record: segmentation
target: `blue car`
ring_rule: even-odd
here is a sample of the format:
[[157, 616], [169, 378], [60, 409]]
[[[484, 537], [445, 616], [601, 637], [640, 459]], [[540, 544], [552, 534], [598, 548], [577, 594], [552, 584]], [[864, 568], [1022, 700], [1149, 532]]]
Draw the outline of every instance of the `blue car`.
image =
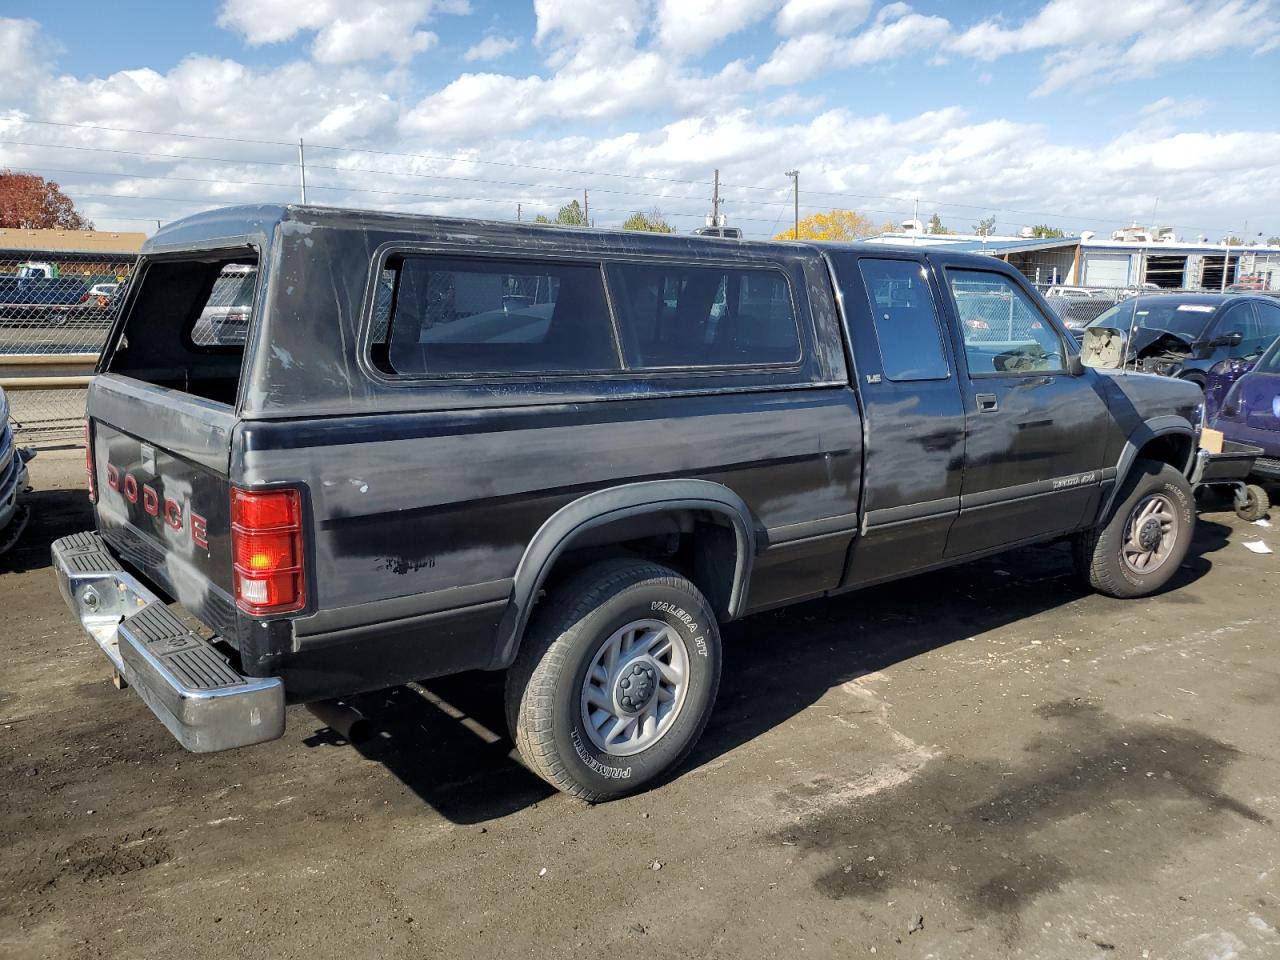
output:
[[1087, 325], [1132, 332], [1127, 355], [1139, 370], [1188, 380], [1205, 389], [1212, 372], [1248, 367], [1280, 336], [1280, 299], [1267, 296], [1233, 293], [1209, 294], [1155, 294], [1138, 296], [1118, 303]]
[[1213, 425], [1224, 434], [1224, 439], [1261, 448], [1264, 453], [1255, 460], [1252, 479], [1280, 484], [1280, 340], [1276, 340], [1248, 373], [1244, 373], [1228, 390]]

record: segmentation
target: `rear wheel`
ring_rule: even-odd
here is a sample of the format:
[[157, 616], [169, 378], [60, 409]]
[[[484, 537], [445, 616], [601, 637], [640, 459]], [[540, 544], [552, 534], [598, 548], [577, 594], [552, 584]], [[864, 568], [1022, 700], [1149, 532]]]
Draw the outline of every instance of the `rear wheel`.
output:
[[1193, 536], [1196, 516], [1191, 488], [1185, 477], [1172, 466], [1157, 461], [1139, 460], [1130, 471], [1112, 514], [1102, 526], [1077, 535], [1074, 544], [1074, 558], [1078, 573], [1098, 592], [1118, 598], [1146, 596], [1162, 588], [1174, 574], [1187, 554]]
[[668, 568], [647, 561], [619, 560], [595, 565], [574, 576], [552, 594], [538, 610], [508, 676], [506, 689], [508, 722], [521, 755], [532, 770], [563, 791], [592, 802], [618, 797], [639, 789], [668, 773], [686, 757], [706, 726], [718, 687], [721, 658], [718, 625], [707, 601], [691, 582]]

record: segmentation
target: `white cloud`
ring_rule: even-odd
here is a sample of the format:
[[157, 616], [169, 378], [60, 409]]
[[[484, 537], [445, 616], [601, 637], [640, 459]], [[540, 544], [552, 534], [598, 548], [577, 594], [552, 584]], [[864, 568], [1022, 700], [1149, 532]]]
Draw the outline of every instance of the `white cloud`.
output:
[[[148, 68], [121, 71], [104, 78], [79, 79], [69, 74], [50, 79], [36, 92], [31, 113], [47, 120], [247, 138], [292, 139], [299, 137], [356, 141], [392, 129], [397, 110], [377, 79], [361, 70], [331, 71], [299, 61], [264, 70], [250, 68], [234, 60], [191, 55], [164, 74]], [[186, 141], [170, 142], [174, 155], [208, 152], [210, 146]], [[236, 91], [270, 90], [272, 95], [256, 99], [250, 110]], [[125, 135], [111, 134], [93, 141], [108, 147], [122, 141]], [[219, 153], [246, 149], [234, 146], [218, 146]]]
[[895, 59], [912, 52], [921, 52], [936, 45], [950, 31], [950, 23], [944, 18], [913, 13], [907, 4], [893, 4], [882, 10], [871, 27], [852, 38], [846, 50], [847, 61], [855, 64]]
[[1280, 44], [1280, 22], [1273, 0], [1134, 0], [1120, 4], [1109, 0], [1049, 0], [1038, 12], [1013, 28], [994, 17], [958, 33], [947, 46], [954, 52], [988, 61], [1009, 54], [1041, 49], [1050, 50], [1043, 62], [1041, 83], [1034, 93], [1044, 95], [1078, 84], [1099, 84], [1124, 78], [1152, 76], [1175, 63], [1235, 50], [1263, 53]]
[[489, 35], [468, 49], [463, 56], [467, 62], [488, 61], [499, 59], [518, 49], [521, 43], [518, 38]]
[[354, 4], [345, 0], [225, 0], [218, 18], [219, 25], [240, 32], [250, 45], [260, 45], [286, 41], [301, 33], [314, 33], [311, 49], [313, 59], [325, 64], [345, 64], [387, 57], [398, 63], [406, 63], [416, 55], [434, 46], [438, 39], [433, 32], [417, 29], [436, 13], [465, 13], [470, 10], [466, 0], [370, 0]]
[[983, 59], [991, 59], [1008, 54], [1049, 46], [1064, 46], [1084, 42], [1097, 43], [1131, 36], [1169, 13], [1171, 8], [1183, 5], [1180, 0], [1131, 0], [1121, 3], [1110, 0], [1049, 0], [1039, 11], [1015, 28], [1005, 27], [998, 18], [988, 19], [960, 33], [950, 45], [955, 52]]
[[[672, 50], [652, 31], [652, 0], [537, 0], [537, 45], [545, 64], [523, 76], [475, 68], [422, 93], [375, 61], [398, 54], [363, 28], [363, 8], [356, 8], [324, 39], [311, 9], [280, 5], [282, 22], [264, 25], [256, 42], [300, 36], [317, 55], [354, 62], [344, 67], [307, 59], [261, 68], [217, 57], [189, 56], [169, 70], [129, 69], [98, 77], [55, 71], [34, 25], [0, 20], [0, 128], [5, 138], [48, 145], [6, 148], [6, 164], [51, 172], [101, 226], [116, 216], [176, 217], [206, 205], [296, 199], [295, 138], [306, 137], [311, 199], [326, 203], [472, 216], [548, 213], [587, 186], [598, 222], [618, 224], [631, 210], [660, 206], [681, 230], [696, 225], [706, 210], [710, 169], [720, 167], [730, 217], [754, 236], [772, 234], [791, 215], [785, 168], [801, 167], [803, 212], [852, 205], [877, 221], [907, 217], [916, 194], [952, 228], [967, 228], [981, 214], [995, 209], [1002, 229], [1043, 221], [1074, 229], [1110, 229], [1134, 215], [1146, 216], [1159, 194], [1161, 216], [1185, 234], [1213, 233], [1280, 207], [1280, 136], [1272, 122], [1219, 108], [1231, 92], [1210, 90], [1215, 133], [1206, 130], [1196, 101], [1135, 101], [1118, 118], [1057, 137], [1045, 126], [999, 119], [999, 104], [985, 103], [981, 119], [954, 105], [944, 73], [927, 69], [938, 109], [903, 114], [895, 102], [854, 109], [841, 75], [823, 86], [836, 110], [786, 89], [794, 83], [861, 64], [950, 52], [951, 25], [896, 3], [853, 23], [855, 3], [778, 4], [792, 30], [763, 65], [736, 61], [715, 72], [690, 61], [709, 35]], [[1248, 4], [1226, 3], [1195, 38], [1178, 18], [1137, 32], [1105, 33], [1094, 47], [1086, 34], [1027, 48], [1047, 58], [1043, 84], [1076, 70], [1074, 84], [1126, 63], [1142, 38], [1163, 36], [1186, 52], [1215, 47]], [[58, 121], [284, 142], [238, 143], [25, 125], [10, 118], [25, 115]], [[991, 26], [1010, 53], [1043, 35], [1000, 21]], [[402, 28], [397, 42], [409, 44], [428, 19]], [[164, 157], [67, 150], [73, 145]], [[242, 90], [268, 90], [245, 109]], [[1266, 24], [1251, 32], [1259, 44]]]
[[843, 38], [824, 32], [791, 37], [778, 46], [757, 72], [757, 80], [764, 85], [791, 85], [831, 71], [874, 62], [897, 59], [911, 53], [921, 54], [934, 47], [949, 32], [950, 24], [945, 18], [917, 14], [904, 4], [892, 4], [880, 11], [873, 23], [864, 30], [850, 37]]
[[656, 31], [660, 46], [685, 56], [702, 54], [726, 38], [765, 18], [776, 6], [776, 0], [657, 0]]
[[590, 42], [593, 46], [632, 46], [647, 22], [649, 15], [648, 3], [643, 0], [595, 0], [587, 4], [578, 0], [533, 0], [536, 19], [535, 43], [582, 44]]
[[52, 52], [52, 45], [44, 39], [38, 23], [31, 19], [0, 18], [0, 89], [15, 90], [28, 88], [47, 72], [47, 64]]
[[848, 32], [865, 20], [873, 5], [873, 0], [786, 0], [774, 21], [777, 32], [784, 35], [792, 35], [820, 31], [830, 34], [839, 34]]

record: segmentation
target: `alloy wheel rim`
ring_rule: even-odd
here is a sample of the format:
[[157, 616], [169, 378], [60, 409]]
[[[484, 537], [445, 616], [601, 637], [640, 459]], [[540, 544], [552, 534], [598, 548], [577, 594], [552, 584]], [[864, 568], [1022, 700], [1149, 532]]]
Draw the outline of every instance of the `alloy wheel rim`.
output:
[[630, 622], [615, 631], [600, 644], [590, 662], [580, 692], [580, 712], [586, 734], [595, 747], [612, 756], [630, 756], [652, 747], [670, 730], [683, 709], [688, 686], [690, 660], [684, 641], [673, 626], [663, 621], [644, 619]]
[[1132, 510], [1126, 523], [1122, 554], [1123, 561], [1127, 568], [1137, 574], [1143, 575], [1151, 573], [1163, 566], [1171, 555], [1179, 533], [1179, 520], [1175, 506], [1169, 497], [1160, 492], [1143, 498]]

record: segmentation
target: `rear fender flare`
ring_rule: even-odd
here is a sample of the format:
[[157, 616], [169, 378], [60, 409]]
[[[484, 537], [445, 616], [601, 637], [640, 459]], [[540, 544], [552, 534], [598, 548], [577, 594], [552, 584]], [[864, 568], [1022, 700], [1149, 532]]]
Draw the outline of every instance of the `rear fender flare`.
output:
[[726, 486], [708, 480], [674, 479], [637, 482], [597, 491], [574, 500], [557, 511], [535, 532], [516, 569], [510, 601], [500, 624], [492, 668], [501, 669], [513, 663], [536, 599], [556, 561], [578, 536], [601, 525], [646, 514], [679, 511], [711, 512], [724, 520], [733, 532], [736, 554], [727, 609], [729, 619], [739, 616], [745, 608], [748, 587], [756, 552], [766, 535], [754, 522], [745, 501]]

